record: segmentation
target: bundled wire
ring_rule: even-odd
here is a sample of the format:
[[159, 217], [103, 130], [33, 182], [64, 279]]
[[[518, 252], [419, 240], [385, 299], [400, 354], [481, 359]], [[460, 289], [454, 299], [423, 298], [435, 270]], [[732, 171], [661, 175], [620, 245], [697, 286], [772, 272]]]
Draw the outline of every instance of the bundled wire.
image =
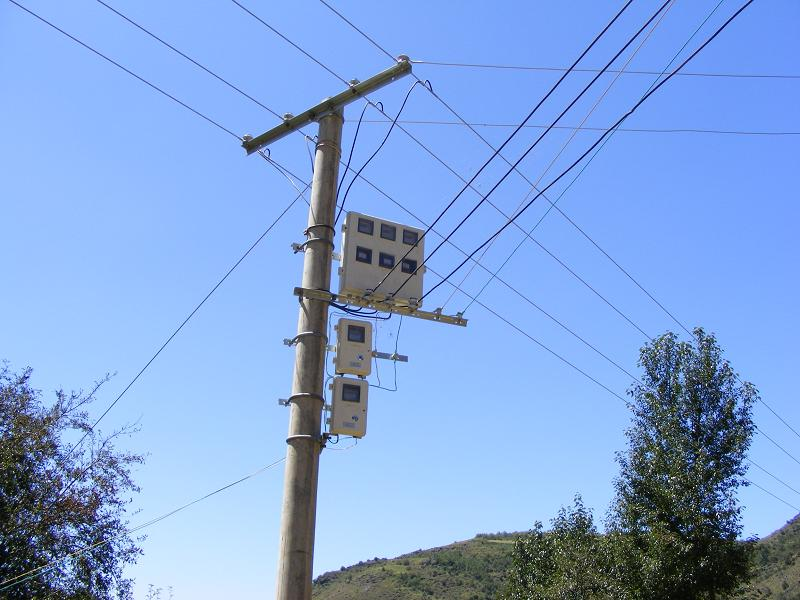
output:
[[[392, 119], [390, 127], [385, 136], [377, 148], [372, 154], [358, 170], [351, 180], [344, 194], [334, 221], [334, 227], [338, 222], [340, 217], [344, 209], [344, 206], [353, 183], [358, 179], [362, 172], [377, 155], [386, 143], [397, 123], [404, 109], [412, 91], [420, 82], [416, 81], [409, 89], [395, 117]], [[366, 108], [373, 104], [365, 104], [358, 123], [351, 148], [350, 153], [337, 193], [337, 202], [340, 189], [348, 172], [360, 126], [363, 119]], [[383, 107], [381, 103], [375, 103], [381, 105], [379, 110], [383, 113]], [[424, 84], [430, 86], [429, 81]]]

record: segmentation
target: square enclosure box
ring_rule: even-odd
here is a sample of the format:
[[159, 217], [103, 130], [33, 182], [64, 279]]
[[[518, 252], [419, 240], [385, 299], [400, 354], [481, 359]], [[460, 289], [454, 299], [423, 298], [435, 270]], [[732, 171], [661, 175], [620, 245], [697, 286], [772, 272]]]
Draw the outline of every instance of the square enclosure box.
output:
[[366, 380], [351, 378], [337, 377], [333, 379], [332, 388], [333, 392], [332, 396], [330, 426], [330, 433], [336, 435], [347, 435], [360, 438], [366, 434], [367, 414], [367, 405], [369, 384]]
[[[416, 307], [420, 306], [423, 293], [423, 276], [425, 268], [417, 269], [424, 259], [424, 247], [423, 230], [351, 211], [347, 216], [343, 226], [342, 265], [339, 270], [339, 295], [363, 297], [370, 290], [377, 299], [386, 299], [402, 285], [402, 289], [392, 299], [395, 303]], [[387, 279], [376, 290], [377, 285], [388, 275]], [[416, 271], [409, 281], [405, 281]]]
[[341, 318], [336, 326], [337, 337], [336, 346], [336, 353], [334, 359], [335, 370], [336, 374], [349, 374], [367, 377], [371, 373], [372, 355], [372, 323], [365, 321]]

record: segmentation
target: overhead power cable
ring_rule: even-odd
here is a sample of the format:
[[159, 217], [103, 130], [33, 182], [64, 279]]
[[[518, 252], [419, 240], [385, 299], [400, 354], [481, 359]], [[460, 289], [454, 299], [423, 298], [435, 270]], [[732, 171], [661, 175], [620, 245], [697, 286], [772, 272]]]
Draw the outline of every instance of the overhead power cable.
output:
[[[487, 199], [500, 184], [539, 143], [552, 128], [548, 128], [531, 144], [527, 150], [493, 188], [489, 190], [445, 238], [433, 249], [404, 281], [390, 296], [394, 297], [419, 271], [426, 263], [444, 244], [475, 212]], [[524, 125], [529, 121], [538, 109], [550, 96], [564, 80], [570, 71], [566, 71], [550, 89], [547, 93], [534, 107], [519, 126], [514, 130], [498, 148], [494, 150], [491, 156], [462, 188], [433, 222], [434, 225], [441, 219], [455, 202], [469, 187], [494, 158], [498, 156], [506, 145], [511, 142]], [[673, 0], [666, 0], [643, 26], [636, 32], [606, 65], [610, 66], [663, 10]], [[598, 79], [598, 74], [582, 89], [552, 123], [554, 125], [576, 104]], [[584, 51], [572, 65], [577, 65], [628, 6], [629, 2], [621, 10]], [[405, 254], [384, 276], [375, 287], [375, 292], [379, 289], [411, 253], [413, 246]], [[420, 237], [420, 241], [425, 238], [425, 231]]]
[[[455, 234], [512, 173], [516, 171], [517, 167], [530, 153], [550, 130], [549, 127], [533, 142], [484, 196], [462, 219], [448, 235], [447, 239]], [[606, 64], [609, 68], [619, 57], [639, 36], [662, 11], [670, 4], [671, 0], [665, 0], [645, 23]], [[597, 74], [553, 121], [552, 125], [557, 124], [561, 119], [599, 78], [602, 74]], [[395, 296], [442, 246], [441, 242], [417, 267], [414, 272], [408, 275], [403, 282], [390, 296]], [[540, 197], [544, 190], [539, 192], [536, 197]], [[516, 220], [513, 216], [511, 220]]]
[[[542, 180], [565, 151], [578, 134], [579, 127], [584, 125], [602, 102], [620, 78], [620, 73], [618, 72], [597, 98], [589, 110], [583, 117], [578, 127], [573, 129], [558, 151], [531, 186], [530, 190], [513, 211], [519, 210], [526, 201], [530, 194], [534, 193]], [[556, 205], [560, 198], [557, 198], [546, 210], [533, 226], [528, 231], [526, 236], [521, 239], [515, 248], [484, 284], [476, 295], [478, 298], [492, 282], [499, 271], [503, 269], [516, 253], [534, 233]], [[674, 6], [676, 0], [672, 1], [626, 59], [621, 68], [623, 72], [638, 54]], [[475, 269], [475, 263], [473, 263], [461, 279], [463, 285]], [[498, 238], [496, 238], [482, 250], [481, 258], [487, 254]], [[446, 306], [455, 294], [454, 290], [442, 306]], [[461, 313], [465, 313], [472, 304], [472, 300]]]
[[[754, 1], [748, 0], [727, 20], [699, 47], [672, 72], [654, 86], [637, 102], [613, 125], [604, 132], [585, 152], [527, 203], [523, 208], [484, 242], [473, 251], [472, 256], [494, 238], [502, 233], [512, 222], [517, 220], [541, 195], [567, 174], [600, 144], [614, 128], [636, 111], [638, 107], [657, 91], [698, 54], [712, 41], [739, 15]], [[465, 260], [449, 274], [448, 278], [460, 269], [467, 261]], [[438, 287], [440, 283], [425, 294], [423, 298], [428, 295]], [[409, 280], [409, 275], [403, 285]], [[497, 185], [489, 191], [496, 189]]]
[[94, 549], [108, 544], [120, 538], [125, 537], [149, 527], [220, 493], [257, 476], [284, 461], [285, 457], [265, 466], [252, 473], [219, 488], [149, 521], [145, 522], [122, 533], [97, 542], [42, 565], [1, 582], [0, 583], [0, 592], [10, 589], [28, 580], [44, 574], [67, 560], [76, 558]]
[[59, 32], [81, 46], [115, 66], [161, 94], [165, 96], [224, 132], [241, 141], [241, 137], [215, 120], [180, 100], [160, 87], [145, 79], [71, 34], [67, 32], [21, 4], [15, 0], [8, 0], [8, 1], [50, 27]]
[[[553, 72], [564, 72], [565, 68], [557, 67], [510, 65], [452, 62], [448, 62], [412, 59], [411, 63], [434, 66], [467, 68], [480, 69], [490, 69]], [[793, 80], [800, 79], [800, 75], [790, 74], [757, 74], [714, 72], [681, 72], [678, 76], [685, 77], [717, 78], [752, 79], [778, 79]], [[640, 70], [629, 70], [621, 71], [609, 70], [608, 73], [623, 73], [627, 75], [659, 75], [658, 71]], [[575, 72], [597, 73], [599, 69], [579, 68]], [[326, 4], [323, 0], [319, 0]]]
[[749, 458], [745, 459], [753, 465], [793, 492], [800, 495], [800, 491], [790, 485], [783, 480], [779, 478], [769, 471]]
[[743, 480], [749, 484], [754, 486], [767, 494], [777, 500], [791, 508], [796, 512], [800, 512], [800, 508], [771, 492], [760, 485], [749, 479], [743, 476]]
[[231, 89], [250, 100], [279, 119], [283, 117], [243, 90], [197, 61], [135, 21], [108, 4], [102, 0], [95, 0], [100, 4], [163, 45], [187, 60]]
[[[672, 134], [704, 134], [761, 137], [776, 137], [799, 136], [800, 131], [784, 130], [722, 129], [698, 128], [631, 128], [619, 127], [616, 131], [627, 133]], [[461, 126], [465, 125], [462, 121], [430, 120], [410, 120], [404, 119], [397, 122], [401, 124], [410, 125]], [[518, 126], [513, 123], [487, 122], [477, 122], [473, 121], [467, 123], [470, 127], [499, 128], [512, 128]], [[604, 127], [557, 125], [551, 129], [564, 130], [593, 131], [605, 131]], [[383, 124], [389, 121], [382, 119], [364, 119], [363, 124]], [[527, 124], [523, 128], [534, 129], [545, 129], [549, 125], [539, 124]]]

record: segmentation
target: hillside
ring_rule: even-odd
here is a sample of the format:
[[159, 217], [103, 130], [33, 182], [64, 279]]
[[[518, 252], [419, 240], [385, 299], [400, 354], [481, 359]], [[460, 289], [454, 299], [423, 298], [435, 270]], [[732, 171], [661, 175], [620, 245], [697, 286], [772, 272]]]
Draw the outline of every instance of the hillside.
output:
[[[493, 600], [503, 585], [504, 574], [511, 561], [511, 551], [516, 534], [481, 535], [474, 539], [428, 550], [422, 550], [392, 559], [372, 559], [341, 570], [320, 575], [314, 582], [313, 599], [318, 600]], [[755, 560], [756, 575], [750, 585], [738, 596], [738, 600], [794, 600], [800, 598], [800, 515], [781, 529], [758, 542]]]
[[474, 539], [428, 550], [422, 550], [392, 559], [373, 559], [336, 572], [325, 573], [314, 581], [313, 599], [321, 600], [363, 600], [417, 599], [482, 600], [495, 597], [501, 586], [505, 572], [511, 561], [511, 552], [515, 535], [480, 535]]
[[767, 537], [758, 542], [756, 556], [756, 565], [757, 575], [740, 597], [742, 600], [761, 599], [766, 598], [778, 600], [794, 600], [800, 598], [800, 514], [785, 526]]

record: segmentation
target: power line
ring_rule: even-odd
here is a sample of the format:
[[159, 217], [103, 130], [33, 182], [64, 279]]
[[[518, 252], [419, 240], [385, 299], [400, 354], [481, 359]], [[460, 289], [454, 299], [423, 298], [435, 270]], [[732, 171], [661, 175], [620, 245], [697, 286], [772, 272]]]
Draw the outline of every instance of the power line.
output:
[[[538, 144], [550, 130], [549, 127], [536, 139], [497, 184], [490, 189], [433, 251], [429, 253], [403, 282], [389, 297], [394, 297], [425, 265], [430, 258], [449, 240], [492, 194], [506, 178], [518, 165]], [[445, 208], [433, 222], [437, 223], [455, 202], [489, 164], [517, 134], [521, 129], [564, 80], [571, 71], [567, 71], [559, 79], [520, 124], [493, 153], [469, 181], [448, 204]], [[639, 29], [605, 66], [610, 66], [672, 0], [666, 0], [643, 26]], [[595, 38], [592, 42], [574, 62], [572, 66], [576, 66], [607, 31], [630, 4], [629, 1]], [[598, 79], [598, 74], [579, 93], [551, 124], [555, 125], [570, 110]], [[388, 272], [375, 287], [375, 291], [386, 281], [402, 262], [401, 258]], [[402, 258], [407, 258], [412, 251], [412, 246]], [[419, 239], [424, 239], [425, 233]]]
[[135, 21], [111, 6], [102, 0], [95, 0], [100, 4], [163, 45], [179, 55], [227, 86], [246, 98], [250, 100], [265, 110], [269, 112], [277, 118], [282, 119], [281, 115], [276, 112], [243, 90], [197, 61]]
[[[630, 133], [669, 134], [704, 134], [759, 137], [771, 137], [800, 136], [800, 131], [782, 130], [775, 131], [734, 129], [682, 128], [627, 128], [619, 127], [616, 131]], [[463, 126], [465, 123], [458, 121], [436, 120], [401, 120], [397, 123], [412, 125]], [[466, 124], [472, 127], [497, 128], [509, 128], [516, 127], [515, 123], [484, 122], [473, 122]], [[605, 131], [603, 127], [557, 125], [552, 127], [553, 129], [587, 131]], [[527, 124], [523, 128], [536, 129], [545, 129], [549, 125], [537, 124]], [[382, 124], [388, 121], [377, 119], [365, 119], [362, 123], [375, 124]]]
[[800, 508], [787, 501], [766, 489], [760, 485], [745, 477], [741, 478], [749, 484], [752, 485], [766, 493], [775, 499], [779, 501], [788, 506], [794, 510], [800, 513]]
[[[596, 147], [601, 143], [614, 128], [635, 112], [637, 108], [658, 90], [708, 45], [712, 41], [744, 10], [754, 1], [748, 0], [699, 47], [671, 73], [654, 86], [637, 102], [611, 127], [599, 138], [575, 161], [532, 199], [505, 224], [473, 251], [473, 255], [494, 238], [502, 233], [511, 223], [519, 218], [533, 203], [540, 196], [574, 168], [578, 164]], [[449, 274], [448, 278], [465, 264], [465, 260]], [[438, 287], [441, 283], [424, 294], [423, 298], [428, 295]], [[406, 282], [411, 279], [407, 277]]]
[[[563, 72], [565, 68], [555, 67], [511, 65], [470, 63], [431, 61], [427, 60], [411, 60], [412, 63], [434, 66], [482, 69], [516, 70], [527, 71], [558, 72]], [[747, 79], [784, 79], [789, 80], [800, 79], [800, 75], [788, 74], [751, 74], [716, 72], [681, 72], [678, 76], [687, 77], [724, 78]], [[619, 73], [629, 75], [659, 75], [658, 71], [638, 70], [627, 70], [621, 71], [609, 70], [608, 73]], [[579, 68], [575, 72], [597, 73], [599, 69]], [[319, 0], [326, 4], [323, 0]]]
[[160, 516], [112, 537], [102, 540], [73, 552], [16, 576], [0, 582], [0, 592], [14, 587], [28, 580], [48, 572], [66, 560], [80, 556], [94, 549], [108, 544], [119, 538], [127, 536], [153, 525], [241, 483], [257, 476], [269, 469], [285, 461], [285, 457], [259, 469], [254, 472], [204, 495]]
[[216, 127], [239, 140], [241, 140], [240, 136], [211, 118], [185, 103], [158, 86], [140, 76], [104, 54], [65, 31], [31, 10], [20, 4], [15, 0], [8, 0], [8, 1], [37, 19], [103, 59], [112, 64], [151, 88], [175, 102]]
[[[451, 232], [448, 237], [452, 235], [474, 214], [487, 198], [493, 194], [518, 166], [525, 157], [530, 153], [550, 129], [546, 129], [540, 137], [536, 139], [492, 187], [485, 195], [457, 225]], [[610, 67], [627, 48], [665, 8], [671, 1], [666, 0], [650, 18], [628, 41], [612, 58], [604, 67]], [[599, 72], [558, 116], [552, 123], [556, 124], [597, 80], [601, 76]], [[396, 295], [411, 279], [416, 272], [432, 257], [441, 246], [441, 243], [421, 263], [414, 272], [408, 276], [392, 295]], [[530, 201], [513, 217], [504, 225], [503, 229], [517, 219], [533, 201], [539, 197], [555, 183], [556, 179]], [[423, 296], [420, 300], [437, 288], [439, 284]]]
[[790, 490], [800, 495], [800, 491], [799, 491], [763, 467], [756, 463], [751, 459], [747, 457], [747, 461], [783, 485]]
[[[546, 166], [524, 198], [519, 203], [514, 212], [520, 209], [530, 195], [535, 191], [542, 180], [578, 134], [579, 128], [585, 124], [619, 79], [621, 73], [617, 73], [603, 91], [583, 118], [578, 126], [572, 130], [570, 135], [564, 142], [559, 150]], [[559, 201], [559, 196], [548, 208], [528, 232], [527, 236], [522, 238], [518, 244], [505, 260], [493, 273], [476, 295], [478, 298], [516, 253], [524, 244], [528, 237], [531, 237]], [[666, 17], [675, 4], [673, 0], [650, 29], [634, 50], [626, 59], [621, 68], [623, 72], [630, 64]], [[462, 279], [462, 283], [466, 282], [474, 270], [476, 264], [472, 264]], [[498, 238], [494, 239], [482, 252], [482, 257], [487, 254]], [[461, 311], [464, 315], [473, 302], [471, 302]], [[453, 291], [445, 304], [454, 296]]]

